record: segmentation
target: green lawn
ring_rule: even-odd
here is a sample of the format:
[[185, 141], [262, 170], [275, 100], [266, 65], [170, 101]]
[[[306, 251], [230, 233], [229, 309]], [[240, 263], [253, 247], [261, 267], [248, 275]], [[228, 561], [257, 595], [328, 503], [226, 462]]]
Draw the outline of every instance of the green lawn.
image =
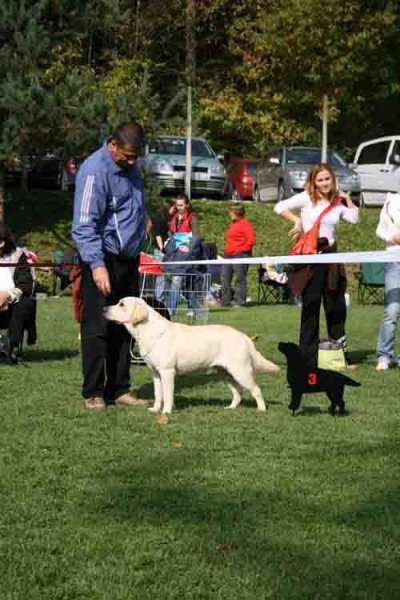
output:
[[[257, 376], [270, 407], [267, 415], [258, 413], [249, 397], [236, 412], [222, 410], [230, 396], [228, 388], [205, 375], [178, 378], [175, 410], [168, 425], [160, 425], [146, 409], [112, 409], [95, 415], [83, 411], [80, 396], [81, 377], [76, 324], [72, 321], [70, 300], [42, 300], [39, 305], [39, 344], [25, 350], [26, 366], [2, 367], [0, 486], [0, 598], [6, 600], [122, 600], [164, 599], [278, 600], [397, 598], [400, 583], [399, 440], [399, 371], [378, 374], [374, 369], [374, 348], [382, 307], [350, 307], [347, 329], [351, 352], [360, 365], [352, 375], [363, 387], [346, 389], [349, 417], [335, 418], [328, 416], [325, 396], [305, 396], [302, 414], [293, 419], [288, 411], [285, 373]], [[270, 358], [284, 364], [276, 346], [279, 340], [297, 340], [300, 309], [293, 306], [267, 306], [215, 311], [210, 321], [230, 323], [251, 334], [260, 334], [255, 345]], [[132, 369], [136, 390], [144, 398], [152, 398], [151, 378], [146, 367]]]

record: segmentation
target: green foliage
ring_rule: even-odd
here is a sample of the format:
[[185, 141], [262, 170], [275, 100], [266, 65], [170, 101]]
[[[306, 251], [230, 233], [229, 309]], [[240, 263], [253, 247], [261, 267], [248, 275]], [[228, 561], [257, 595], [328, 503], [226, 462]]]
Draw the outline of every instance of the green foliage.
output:
[[[263, 152], [271, 144], [286, 142], [318, 142], [321, 128], [319, 117], [322, 94], [329, 94], [332, 131], [331, 141], [342, 147], [360, 142], [360, 135], [369, 135], [372, 121], [385, 117], [377, 111], [376, 99], [380, 98], [380, 108], [398, 93], [389, 82], [397, 82], [399, 36], [399, 7], [388, 4], [385, 9], [373, 3], [369, 6], [359, 0], [339, 4], [334, 0], [277, 1], [273, 3], [265, 0], [254, 4], [250, 12], [244, 2], [229, 11], [225, 2], [213, 3], [215, 10], [224, 20], [221, 28], [208, 36], [210, 67], [223, 72], [218, 79], [211, 77], [200, 81], [204, 125], [233, 147], [232, 133], [237, 129], [240, 146], [251, 152]], [[222, 59], [215, 65], [214, 52], [224, 43]], [[207, 71], [207, 64], [202, 64], [203, 73]], [[215, 11], [210, 19], [217, 19]], [[204, 2], [204, 11], [210, 3]], [[396, 122], [392, 114], [391, 125]], [[374, 126], [379, 130], [379, 120]], [[229, 59], [229, 69], [225, 68]]]
[[[355, 145], [368, 137], [392, 132], [400, 114], [400, 88], [397, 75], [400, 67], [400, 8], [397, 2], [351, 0], [341, 4], [334, 0], [258, 0], [252, 3], [223, 0], [197, 0], [195, 4], [194, 51], [194, 132], [207, 135], [217, 150], [237, 154], [262, 155], [270, 145], [284, 142], [319, 143], [321, 99], [323, 92], [329, 95], [330, 143], [350, 156]], [[53, 0], [7, 1], [0, 5], [0, 161], [17, 154], [39, 155], [48, 150], [64, 156], [88, 154], [116, 124], [129, 119], [140, 119], [151, 131], [182, 132], [186, 116], [186, 2], [168, 0], [161, 11], [156, 3], [106, 0]]]

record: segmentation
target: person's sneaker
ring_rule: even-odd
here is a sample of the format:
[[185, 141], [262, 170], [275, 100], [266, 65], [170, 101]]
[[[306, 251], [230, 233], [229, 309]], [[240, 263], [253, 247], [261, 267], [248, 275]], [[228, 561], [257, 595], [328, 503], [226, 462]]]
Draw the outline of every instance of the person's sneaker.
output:
[[106, 405], [103, 398], [101, 397], [91, 397], [89, 398], [85, 398], [83, 399], [84, 407], [85, 409], [90, 410], [104, 410], [106, 407]]
[[128, 392], [116, 398], [115, 403], [116, 406], [149, 406], [151, 403], [147, 400], [140, 399], [131, 391]]
[[389, 369], [389, 363], [385, 360], [379, 359], [376, 367], [376, 371], [385, 371]]

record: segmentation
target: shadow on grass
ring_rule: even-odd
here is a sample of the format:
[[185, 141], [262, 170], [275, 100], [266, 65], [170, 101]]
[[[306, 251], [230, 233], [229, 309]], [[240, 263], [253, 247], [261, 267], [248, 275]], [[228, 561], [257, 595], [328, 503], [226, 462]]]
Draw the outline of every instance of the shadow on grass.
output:
[[79, 355], [79, 351], [69, 349], [41, 350], [33, 350], [35, 349], [27, 350], [23, 350], [22, 361], [26, 363], [42, 362], [47, 361], [61, 361], [67, 359], [73, 358]]
[[[184, 409], [190, 406], [216, 406], [223, 407], [228, 405], [231, 401], [230, 391], [227, 385], [227, 380], [226, 376], [197, 374], [195, 373], [190, 376], [176, 376], [175, 381], [175, 387], [174, 402], [177, 409]], [[206, 397], [188, 397], [181, 393], [185, 390], [190, 390], [198, 388], [210, 386], [220, 387], [226, 391], [223, 396], [216, 397], [217, 390], [207, 391]], [[154, 398], [153, 382], [142, 384], [137, 390], [135, 387], [135, 391], [140, 397], [147, 398]], [[242, 399], [240, 406], [252, 408], [256, 407], [256, 403], [254, 399], [249, 396], [249, 392], [245, 391], [246, 397]], [[271, 400], [266, 395], [264, 398], [267, 405], [279, 405], [283, 403], [279, 401]]]
[[349, 359], [352, 364], [359, 364], [363, 363], [370, 362], [371, 357], [375, 360], [376, 354], [374, 349], [357, 349], [359, 350], [349, 351]]
[[[189, 449], [185, 452], [172, 450], [134, 466], [126, 464], [98, 474], [103, 486], [104, 498], [93, 512], [88, 496], [89, 522], [96, 524], [113, 522], [119, 525], [161, 528], [160, 539], [172, 563], [176, 562], [176, 547], [185, 543], [185, 552], [178, 560], [180, 569], [186, 561], [189, 569], [208, 561], [214, 568], [233, 572], [237, 586], [252, 586], [255, 598], [266, 598], [261, 588], [268, 584], [268, 597], [285, 598], [360, 598], [392, 598], [400, 580], [392, 545], [399, 536], [393, 522], [393, 516], [398, 523], [398, 490], [380, 496], [366, 498], [352, 511], [342, 511], [340, 504], [317, 504], [311, 490], [304, 495], [303, 480], [280, 481], [282, 487], [266, 486], [258, 487], [253, 479], [256, 475], [249, 466], [250, 480], [230, 479], [227, 487], [222, 487], [212, 475], [202, 472], [205, 456]], [[386, 531], [385, 547], [382, 547], [382, 528]]]

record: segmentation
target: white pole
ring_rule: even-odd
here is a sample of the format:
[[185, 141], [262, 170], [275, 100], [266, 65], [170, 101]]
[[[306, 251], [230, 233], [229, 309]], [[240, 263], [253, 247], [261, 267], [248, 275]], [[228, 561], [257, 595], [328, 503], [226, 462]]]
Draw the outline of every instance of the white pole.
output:
[[195, 13], [194, 0], [187, 0], [186, 13], [186, 67], [187, 89], [187, 115], [186, 138], [186, 158], [185, 181], [185, 191], [190, 201], [191, 197], [191, 183], [192, 161], [192, 89], [194, 73], [194, 19]]
[[185, 192], [190, 201], [191, 198], [191, 182], [192, 160], [192, 146], [191, 142], [192, 138], [192, 89], [191, 85], [187, 85], [187, 115], [186, 138], [186, 159], [185, 182]]
[[328, 134], [328, 97], [325, 93], [323, 96], [322, 117], [322, 137], [321, 158], [321, 162], [326, 163], [327, 161], [327, 156]]

